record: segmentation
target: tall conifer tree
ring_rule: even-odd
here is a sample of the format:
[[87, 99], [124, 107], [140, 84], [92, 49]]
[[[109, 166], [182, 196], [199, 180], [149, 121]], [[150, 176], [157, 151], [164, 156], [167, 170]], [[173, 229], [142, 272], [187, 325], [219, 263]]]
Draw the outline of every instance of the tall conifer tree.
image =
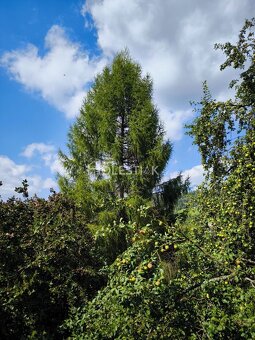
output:
[[116, 55], [111, 66], [105, 67], [102, 73], [96, 76], [95, 80], [83, 103], [79, 116], [69, 132], [69, 156], [60, 153], [65, 168], [69, 175], [69, 179], [61, 177], [59, 181], [61, 188], [71, 190], [81, 197], [92, 198], [93, 194], [98, 193], [97, 199], [105, 201], [106, 197], [123, 198], [127, 196], [138, 196], [144, 198], [150, 198], [154, 187], [159, 181], [170, 155], [172, 147], [169, 141], [163, 141], [164, 131], [158, 116], [158, 111], [152, 100], [152, 82], [149, 76], [143, 76], [140, 65], [132, 61], [127, 50]]

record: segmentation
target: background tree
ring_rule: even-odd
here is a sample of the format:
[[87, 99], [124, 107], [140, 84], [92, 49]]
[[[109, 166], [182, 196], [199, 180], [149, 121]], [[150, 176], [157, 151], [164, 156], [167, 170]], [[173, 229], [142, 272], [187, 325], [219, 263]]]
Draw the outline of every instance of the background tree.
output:
[[255, 98], [255, 51], [254, 26], [255, 22], [254, 18], [250, 20], [247, 20], [239, 35], [239, 40], [236, 45], [230, 43], [220, 44], [216, 44], [214, 48], [223, 50], [226, 56], [226, 60], [221, 66], [221, 70], [231, 66], [235, 69], [241, 70], [239, 79], [232, 80], [229, 87], [235, 89], [235, 98], [224, 101], [217, 101], [212, 98], [206, 82], [203, 85], [204, 95], [202, 101], [197, 105], [196, 110], [199, 114], [192, 125], [189, 126], [190, 133], [194, 138], [194, 142], [198, 147], [202, 157], [202, 162], [205, 169], [209, 170], [210, 178], [219, 181], [224, 180], [237, 164], [237, 160], [233, 156], [232, 150], [236, 149], [238, 145], [246, 143], [250, 146], [253, 138], [255, 126], [254, 108]]

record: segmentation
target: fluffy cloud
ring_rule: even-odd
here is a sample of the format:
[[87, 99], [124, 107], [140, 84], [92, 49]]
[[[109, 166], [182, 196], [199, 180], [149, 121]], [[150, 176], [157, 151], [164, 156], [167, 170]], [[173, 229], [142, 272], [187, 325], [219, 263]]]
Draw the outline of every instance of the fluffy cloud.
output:
[[245, 18], [250, 16], [255, 10], [254, 0], [221, 0], [209, 1], [199, 0], [195, 1], [185, 0], [128, 0], [87, 0], [81, 11], [85, 18], [90, 17], [86, 29], [91, 25], [91, 17], [97, 32], [97, 43], [101, 50], [101, 57], [90, 58], [87, 52], [83, 50], [79, 44], [70, 40], [61, 26], [53, 25], [45, 37], [46, 54], [40, 55], [37, 47], [29, 44], [25, 49], [6, 52], [1, 59], [1, 64], [8, 69], [13, 78], [29, 90], [37, 92], [49, 103], [70, 117], [75, 116], [78, 112], [87, 89], [94, 77], [113, 56], [117, 52], [127, 47], [131, 51], [131, 56], [141, 64], [145, 74], [149, 73], [153, 77], [155, 101], [160, 110], [162, 119], [165, 123], [167, 136], [176, 141], [182, 137], [182, 125], [192, 117], [189, 104], [189, 100], [199, 100], [201, 93], [201, 83], [207, 79], [214, 96], [218, 98], [227, 98], [229, 94], [226, 89], [229, 80], [236, 75], [230, 70], [221, 73], [218, 69], [224, 58], [221, 52], [213, 49], [214, 43], [235, 40]]
[[182, 137], [182, 131], [184, 124], [188, 120], [193, 117], [193, 113], [192, 110], [186, 109], [188, 110], [177, 110], [173, 112], [169, 111], [166, 107], [162, 106], [160, 110], [160, 115], [161, 119], [164, 124], [164, 127], [168, 138], [172, 140], [180, 140]]
[[[188, 178], [190, 179], [191, 187], [194, 188], [201, 184], [204, 178], [204, 170], [202, 165], [197, 165], [193, 167], [182, 172], [182, 174], [185, 179]], [[174, 178], [178, 176], [179, 172], [175, 172], [177, 171], [173, 172], [172, 172], [166, 176], [165, 176], [164, 180], [166, 180], [170, 178]]]
[[13, 196], [15, 192], [14, 191], [15, 187], [17, 187], [21, 185], [22, 180], [27, 179], [29, 184], [29, 193], [30, 195], [42, 193], [43, 189], [49, 189], [52, 187], [56, 188], [57, 186], [54, 180], [50, 178], [43, 179], [41, 176], [35, 175], [31, 175], [31, 168], [24, 164], [17, 164], [12, 160], [6, 156], [0, 155], [0, 180], [4, 183], [0, 188], [0, 194], [3, 199], [7, 199], [9, 197]]
[[40, 154], [46, 154], [51, 153], [55, 151], [55, 147], [53, 145], [49, 145], [42, 143], [33, 143], [28, 145], [27, 145], [22, 153], [22, 155], [28, 158], [30, 158], [34, 156], [37, 151]]
[[[0, 155], [0, 181], [4, 182], [0, 189], [0, 194], [3, 199], [6, 199], [14, 194], [15, 187], [20, 186], [23, 179], [27, 179], [29, 184], [29, 194], [33, 195], [35, 194], [45, 196], [49, 193], [49, 189], [53, 188], [57, 190], [58, 186], [55, 180], [51, 177], [47, 177], [47, 174], [44, 178], [40, 175], [36, 174], [36, 169], [45, 167], [44, 170], [54, 177], [55, 177], [57, 173], [64, 175], [65, 171], [58, 157], [55, 146], [51, 144], [39, 143], [31, 143], [25, 147], [21, 155], [32, 163], [32, 165], [26, 164], [28, 162], [23, 162], [24, 164], [18, 164], [6, 156]], [[35, 158], [39, 154], [39, 160]]]
[[213, 50], [214, 43], [235, 40], [245, 18], [249, 18], [255, 9], [254, 0], [221, 0], [209, 1], [199, 0], [195, 1], [185, 0], [148, 0], [87, 0], [81, 11], [84, 16], [89, 13], [92, 17], [98, 33], [98, 43], [102, 50], [104, 55], [111, 56], [123, 48], [128, 47], [132, 55], [142, 66], [144, 71], [150, 73], [154, 81], [155, 99], [162, 112], [162, 116], [166, 125], [168, 136], [178, 140], [181, 136], [182, 124], [192, 116], [187, 113], [190, 100], [199, 100], [201, 93], [201, 84], [207, 78], [214, 95], [225, 98], [228, 94], [225, 90], [229, 81], [234, 75], [231, 71], [219, 72], [219, 66], [223, 60], [222, 52]]
[[43, 188], [45, 189], [56, 188], [57, 186], [56, 182], [51, 178], [48, 178], [44, 180], [43, 184]]
[[71, 41], [66, 35], [64, 29], [57, 25], [53, 25], [45, 37], [45, 43], [46, 53], [42, 56], [39, 55], [38, 47], [30, 44], [24, 50], [15, 50], [4, 54], [1, 59], [2, 66], [6, 67], [13, 78], [24, 86], [29, 90], [39, 93], [46, 101], [64, 113], [69, 117], [75, 116], [79, 111], [83, 99], [85, 95], [88, 83], [93, 80], [95, 73], [101, 70], [105, 62], [103, 58], [99, 59], [90, 59], [87, 53], [81, 49], [80, 45]]
[[51, 145], [52, 144], [38, 143], [32, 143], [28, 145], [27, 145], [21, 154], [23, 156], [27, 158], [32, 158], [38, 153], [43, 161], [45, 166], [49, 168], [54, 175], [57, 173], [64, 175], [65, 173], [63, 166], [58, 157], [55, 146]]
[[196, 166], [195, 166], [190, 169], [183, 171], [183, 175], [185, 178], [188, 177], [190, 178], [191, 186], [194, 187], [195, 187], [201, 184], [204, 178], [204, 170], [202, 165], [198, 165]]

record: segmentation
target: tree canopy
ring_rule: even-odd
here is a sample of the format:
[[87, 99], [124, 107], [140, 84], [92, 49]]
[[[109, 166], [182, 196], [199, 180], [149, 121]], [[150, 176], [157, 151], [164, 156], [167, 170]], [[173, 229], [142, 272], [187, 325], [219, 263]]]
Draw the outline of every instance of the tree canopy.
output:
[[70, 156], [60, 153], [64, 165], [70, 177], [69, 181], [60, 180], [60, 185], [64, 189], [66, 184], [74, 185], [74, 190], [94, 190], [107, 186], [109, 193], [120, 198], [137, 195], [145, 198], [151, 197], [153, 189], [160, 179], [171, 153], [172, 147], [169, 141], [164, 141], [164, 130], [158, 116], [158, 111], [152, 100], [152, 81], [149, 76], [143, 76], [140, 65], [131, 60], [127, 50], [116, 55], [111, 65], [104, 68], [103, 72], [96, 76], [95, 80], [85, 99], [78, 118], [70, 130], [68, 147]]

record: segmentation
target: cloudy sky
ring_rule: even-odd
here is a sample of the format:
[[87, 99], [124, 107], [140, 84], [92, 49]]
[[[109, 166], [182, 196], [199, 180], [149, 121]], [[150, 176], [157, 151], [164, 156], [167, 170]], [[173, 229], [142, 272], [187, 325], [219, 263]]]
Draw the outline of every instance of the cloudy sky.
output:
[[115, 53], [127, 47], [133, 59], [140, 63], [144, 73], [150, 73], [154, 82], [154, 100], [160, 112], [160, 117], [164, 123], [167, 136], [174, 144], [174, 152], [165, 172], [165, 179], [181, 171], [190, 176], [194, 186], [202, 180], [202, 169], [199, 155], [192, 143], [191, 138], [185, 135], [184, 124], [191, 121], [195, 114], [188, 102], [201, 99], [201, 85], [204, 80], [208, 81], [213, 96], [223, 100], [232, 94], [228, 92], [227, 83], [235, 76], [230, 69], [220, 73], [219, 66], [224, 59], [222, 52], [214, 50], [214, 44], [218, 42], [235, 41], [246, 17], [250, 18], [255, 11], [255, 4], [254, 0], [122, 0], [53, 1], [47, 0], [2, 0], [0, 6], [0, 179], [4, 184], [1, 188], [1, 195], [5, 198], [13, 194], [14, 187], [20, 184], [22, 179], [27, 178], [30, 184], [30, 192], [46, 197], [50, 187], [57, 188], [55, 173], [64, 171], [56, 155], [59, 149], [65, 150], [67, 131], [77, 115], [83, 99], [96, 74], [101, 71], [106, 64], [110, 63]]

